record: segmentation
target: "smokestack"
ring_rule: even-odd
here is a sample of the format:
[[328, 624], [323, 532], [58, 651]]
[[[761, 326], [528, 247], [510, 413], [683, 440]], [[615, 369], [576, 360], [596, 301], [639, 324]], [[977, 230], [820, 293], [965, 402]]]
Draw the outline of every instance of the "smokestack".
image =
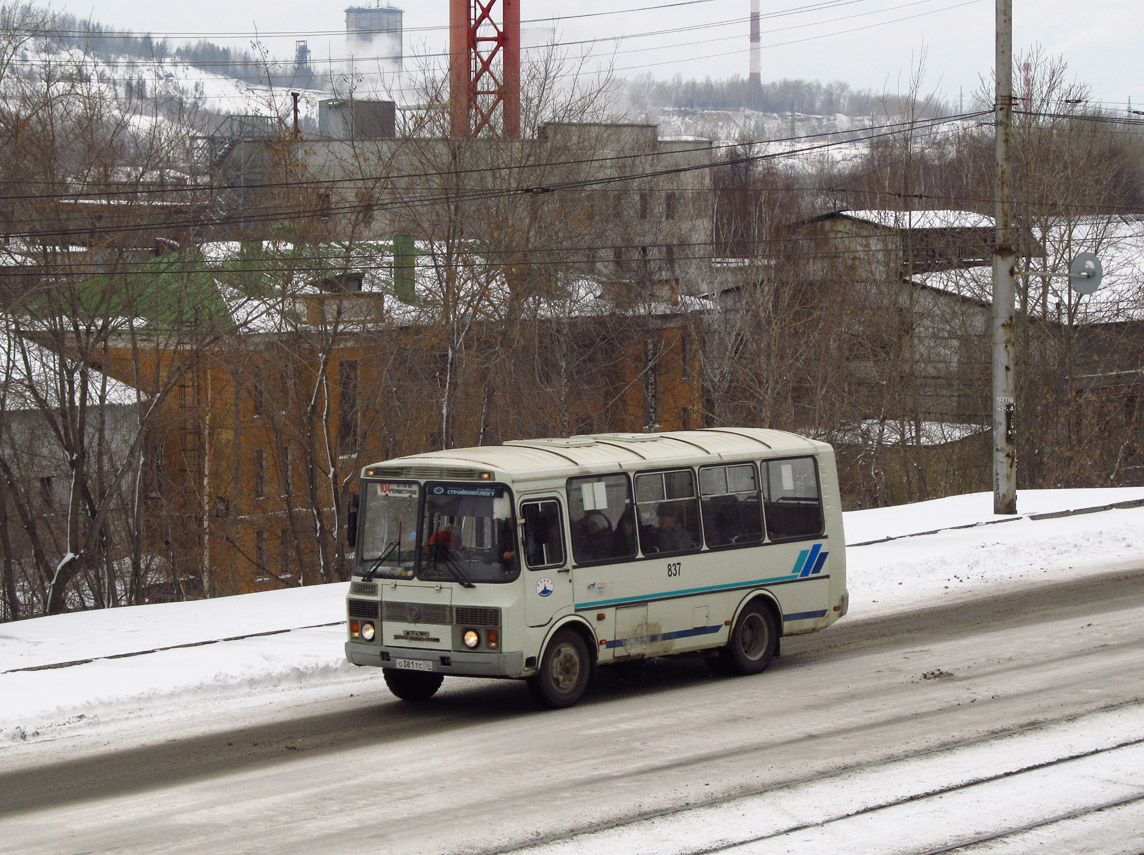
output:
[[749, 83], [753, 86], [761, 87], [761, 71], [760, 16], [760, 5], [759, 0], [752, 0], [750, 23], [750, 66]]

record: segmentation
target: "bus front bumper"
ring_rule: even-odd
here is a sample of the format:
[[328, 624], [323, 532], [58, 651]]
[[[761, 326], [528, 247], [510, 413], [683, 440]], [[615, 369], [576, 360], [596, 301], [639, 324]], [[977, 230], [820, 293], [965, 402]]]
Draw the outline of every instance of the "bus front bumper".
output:
[[524, 655], [520, 651], [504, 653], [445, 651], [411, 648], [382, 647], [372, 644], [347, 641], [344, 646], [347, 660], [354, 665], [427, 670], [447, 675], [501, 677], [520, 677], [529, 675], [524, 669]]

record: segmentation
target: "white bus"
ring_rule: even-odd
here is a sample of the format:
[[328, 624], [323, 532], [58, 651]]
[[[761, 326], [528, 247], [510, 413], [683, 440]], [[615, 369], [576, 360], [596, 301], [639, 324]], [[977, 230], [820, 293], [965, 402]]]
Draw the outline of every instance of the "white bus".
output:
[[780, 637], [822, 630], [847, 612], [844, 542], [835, 459], [830, 445], [784, 432], [751, 428], [719, 428], [654, 434], [605, 434], [532, 440], [406, 456], [363, 468], [359, 509], [349, 526], [357, 552], [347, 600], [347, 658], [352, 664], [382, 667], [386, 683], [397, 697], [415, 702], [431, 698], [447, 675], [525, 678], [536, 700], [548, 707], [569, 707], [581, 698], [596, 668], [637, 659], [682, 654], [704, 655], [719, 672], [747, 674], [762, 672], [779, 652]]

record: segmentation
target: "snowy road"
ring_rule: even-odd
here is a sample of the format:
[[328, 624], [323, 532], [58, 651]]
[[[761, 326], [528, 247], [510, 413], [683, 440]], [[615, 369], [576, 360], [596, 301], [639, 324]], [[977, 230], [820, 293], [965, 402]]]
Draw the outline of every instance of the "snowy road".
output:
[[418, 709], [391, 700], [375, 672], [353, 672], [315, 698], [313, 693], [268, 692], [261, 708], [239, 712], [223, 703], [194, 722], [152, 718], [84, 736], [83, 731], [4, 750], [0, 781], [0, 853], [129, 852], [384, 852], [419, 853], [500, 852], [526, 846], [529, 853], [749, 853], [803, 851], [845, 839], [848, 852], [935, 852], [1000, 833], [1005, 836], [966, 851], [1025, 852], [1049, 838], [1061, 852], [1083, 839], [1090, 852], [1138, 852], [1144, 849], [1144, 784], [1138, 772], [1144, 756], [1144, 565], [934, 609], [844, 622], [817, 636], [786, 640], [782, 657], [769, 673], [753, 678], [715, 679], [699, 661], [655, 662], [638, 671], [606, 676], [582, 706], [552, 714], [538, 713], [524, 701], [520, 684], [452, 680], [429, 706]]

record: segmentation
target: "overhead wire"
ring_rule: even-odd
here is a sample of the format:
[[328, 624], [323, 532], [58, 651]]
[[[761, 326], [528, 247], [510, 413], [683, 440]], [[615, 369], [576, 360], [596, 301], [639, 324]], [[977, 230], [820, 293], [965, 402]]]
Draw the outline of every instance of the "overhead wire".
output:
[[[729, 244], [749, 247], [754, 253], [773, 254], [789, 252], [789, 247], [804, 247], [807, 242], [801, 237], [764, 238], [739, 236], [690, 242], [670, 239], [663, 233], [655, 233], [640, 242], [582, 245], [575, 243], [549, 243], [519, 247], [500, 248], [473, 242], [462, 242], [487, 267], [525, 262], [534, 267], [605, 263], [615, 260], [630, 269], [644, 263], [661, 269], [666, 263], [711, 262], [726, 255], [715, 253], [716, 245]], [[331, 264], [342, 264], [349, 258], [352, 270], [388, 269], [388, 261], [377, 264], [363, 263], [363, 259], [392, 252], [389, 240], [365, 238], [358, 240], [329, 240], [316, 252], [304, 251], [267, 268], [243, 268], [248, 272], [256, 270], [295, 275], [305, 272], [332, 272]], [[183, 260], [151, 259], [122, 262], [117, 270], [102, 269], [105, 274], [153, 276], [167, 272], [203, 272], [198, 263], [185, 266]], [[881, 252], [877, 250], [861, 250], [845, 245], [847, 238], [838, 238], [845, 247], [832, 251], [798, 252], [802, 260], [835, 258]], [[85, 262], [68, 261], [49, 268], [59, 274], [93, 274], [101, 267]], [[917, 193], [896, 193], [885, 191], [862, 191], [871, 195], [923, 201], [926, 197]], [[1139, 215], [1134, 208], [1110, 206], [1102, 216]], [[1089, 213], [1079, 205], [1060, 205], [1059, 215]], [[900, 212], [905, 221], [913, 215], [921, 217], [929, 213], [927, 207]], [[674, 256], [669, 260], [665, 254], [668, 246], [673, 247]], [[204, 243], [225, 244], [225, 240], [215, 239]], [[610, 260], [608, 252], [620, 253]], [[974, 198], [974, 204], [989, 200]], [[688, 254], [688, 247], [700, 251]], [[943, 204], [951, 199], [942, 197]]]
[[[708, 152], [734, 151], [758, 145], [776, 146], [811, 141], [821, 141], [808, 147], [741, 156], [732, 160], [700, 165], [698, 169], [762, 160], [788, 158], [818, 150], [861, 144], [909, 130], [915, 134], [923, 134], [946, 125], [992, 115], [990, 110], [978, 111], [921, 119], [902, 119], [877, 125], [791, 136], [745, 144], [736, 142], [713, 143], [706, 141], [692, 148], [675, 147], [669, 150], [601, 155], [524, 163], [513, 162], [484, 166], [396, 173], [366, 173], [338, 178], [318, 178], [242, 184], [242, 190], [285, 190], [387, 181], [424, 181], [448, 177], [461, 178], [498, 173], [509, 173], [573, 167], [614, 166], [619, 164]], [[127, 188], [120, 190], [77, 191], [68, 193], [0, 194], [0, 201], [32, 201], [40, 199], [83, 200], [95, 196], [101, 199], [155, 194], [162, 195], [202, 192], [205, 188], [198, 186], [161, 188]], [[599, 183], [611, 183], [655, 177], [661, 173], [653, 171], [626, 173], [601, 179]], [[446, 141], [436, 138], [404, 138], [399, 140], [385, 138], [376, 141], [383, 144], [397, 142], [415, 146], [419, 143], [427, 147]], [[536, 187], [528, 186], [511, 192], [538, 192]], [[41, 182], [26, 180], [22, 184], [33, 187]], [[321, 141], [309, 140], [310, 145]]]
[[[557, 192], [561, 190], [574, 189], [582, 191], [597, 188], [618, 181], [629, 181], [652, 178], [678, 172], [674, 169], [661, 172], [650, 172], [629, 176], [612, 176], [605, 179], [585, 180], [554, 185], [551, 187], [539, 188], [540, 192]], [[797, 150], [747, 158], [747, 160], [754, 160], [775, 157], [789, 157], [815, 150], [821, 148], [828, 148], [834, 145], [851, 145], [855, 143], [868, 143], [877, 136], [869, 136], [853, 140], [839, 141]], [[802, 10], [809, 9], [832, 8], [861, 2], [861, 0], [839, 0], [839, 2], [819, 3], [796, 9], [779, 11], [771, 14], [775, 16], [795, 14]], [[312, 182], [276, 183], [261, 185], [261, 188], [274, 189], [300, 188], [309, 185], [329, 184], [330, 182], [316, 180]], [[294, 216], [317, 216], [318, 212], [311, 210], [302, 211], [294, 210], [285, 213]], [[225, 219], [208, 223], [196, 223], [203, 227], [211, 227], [230, 224]], [[925, 13], [929, 14], [967, 5], [978, 0], [970, 0], [962, 3]], [[334, 210], [330, 214], [354, 212], [361, 209], [361, 206], [347, 206], [344, 210], [340, 209]], [[429, 199], [419, 201], [415, 200], [410, 204], [423, 205], [440, 204], [440, 200]], [[462, 198], [462, 201], [473, 201], [485, 198], [494, 198], [498, 195], [502, 195], [504, 191], [498, 191], [497, 195], [489, 197], [478, 196]], [[659, 31], [639, 35], [659, 35], [665, 32], [676, 32], [680, 30], [687, 30], [691, 28], [678, 28], [677, 30]], [[537, 188], [509, 190], [510, 193], [537, 192]], [[91, 229], [76, 229], [75, 234], [89, 235], [93, 234]], [[619, 14], [630, 10], [615, 10], [605, 13], [588, 13], [593, 15], [608, 14]], [[370, 179], [359, 177], [341, 179], [348, 182], [358, 182]], [[918, 2], [901, 4], [895, 8], [917, 5], [921, 2], [927, 2], [931, 0], [918, 0]], [[717, 163], [710, 166], [700, 166], [688, 168], [712, 168], [728, 165], [724, 163]], [[659, 4], [659, 8], [677, 5], [691, 5], [682, 3], [678, 4]], [[272, 219], [279, 219], [283, 216], [280, 211], [272, 215]], [[172, 193], [171, 188], [154, 191], [160, 193]], [[188, 192], [201, 192], [201, 188], [188, 188]], [[140, 191], [124, 191], [125, 195], [133, 194], [138, 195]], [[172, 228], [171, 224], [164, 224], [155, 228]], [[241, 222], [251, 222], [250, 217], [242, 217]], [[23, 196], [25, 197], [7, 197], [26, 199], [35, 197]], [[60, 198], [54, 194], [46, 194], [52, 198]], [[746, 19], [735, 19], [736, 23]], [[537, 168], [530, 165], [523, 168]], [[984, 115], [981, 113], [965, 115]], [[799, 28], [811, 25], [799, 25]], [[640, 47], [639, 51], [648, 50]], [[120, 230], [110, 229], [110, 231], [122, 231]], [[860, 16], [846, 16], [851, 18]], [[1074, 115], [1067, 118], [1076, 118]], [[403, 176], [409, 178], [416, 176]], [[861, 13], [864, 15], [873, 13]], [[140, 230], [152, 230], [141, 228]], [[877, 26], [882, 24], [870, 25]]]
[[[142, 34], [112, 30], [93, 31], [88, 29], [69, 30], [51, 27], [50, 32], [68, 36], [107, 39], [135, 38], [148, 40], [174, 38], [240, 38], [246, 40], [258, 37], [277, 38], [307, 36], [346, 35], [345, 29], [312, 31], [298, 30], [281, 31], [191, 32], [149, 32]], [[612, 17], [628, 14], [661, 11], [690, 6], [706, 5], [718, 0], [674, 0], [674, 2], [658, 3], [627, 8], [616, 8], [595, 12], [565, 13], [521, 20], [521, 26], [540, 24], [560, 24], [568, 21], [593, 18]], [[832, 8], [871, 2], [871, 0], [823, 0], [776, 11], [760, 12], [760, 19], [775, 18]], [[416, 27], [403, 27], [402, 32], [408, 34], [431, 33], [447, 33], [451, 28], [450, 23]], [[744, 21], [748, 19], [744, 16], [733, 20]]]
[[[925, 120], [910, 120], [843, 132], [832, 131], [768, 141], [769, 146], [820, 140], [812, 144], [784, 150], [745, 154], [725, 159], [712, 159], [703, 163], [571, 180], [517, 186], [474, 189], [463, 193], [419, 197], [415, 194], [403, 197], [402, 206], [437, 205], [449, 200], [464, 203], [508, 196], [576, 190], [598, 189], [621, 182], [637, 182], [672, 175], [768, 160], [784, 159], [833, 148], [868, 144], [882, 138], [895, 136], [906, 127], [916, 138], [951, 123], [969, 121], [990, 115], [988, 110]], [[655, 157], [676, 157], [682, 154], [741, 150], [749, 147], [734, 142], [687, 149], [517, 164], [502, 164], [465, 169], [408, 173], [368, 173], [340, 178], [323, 178], [246, 184], [239, 188], [227, 185], [144, 188], [65, 193], [12, 194], [0, 195], [0, 201], [23, 202], [42, 200], [113, 200], [118, 197], [135, 198], [151, 195], [166, 196], [210, 192], [280, 190], [299, 190], [388, 181], [396, 183], [413, 181], [422, 182], [448, 177], [454, 179], [519, 171], [535, 172], [568, 167], [611, 166], [627, 161], [645, 162]], [[339, 214], [385, 206], [372, 202], [332, 209]], [[1117, 119], [1113, 123], [1123, 125], [1144, 124], [1141, 120]], [[12, 237], [31, 237], [47, 233], [13, 232]], [[141, 229], [173, 228], [180, 224], [167, 223]], [[92, 229], [75, 229], [74, 234], [91, 235]], [[1056, 118], [1083, 119], [1087, 116], [1063, 115]], [[277, 212], [268, 216], [272, 219], [282, 215]]]
[[[149, 261], [146, 270], [131, 262], [111, 270], [93, 263], [64, 262], [51, 268], [53, 274], [77, 277], [106, 277], [109, 282], [132, 276], [205, 275], [221, 278], [254, 274], [279, 275], [295, 280], [308, 274], [332, 279], [352, 273], [392, 273], [392, 251], [360, 252], [334, 255], [255, 256], [251, 258], [235, 255], [221, 262]], [[743, 259], [739, 256], [715, 254], [715, 241], [672, 243], [679, 251], [671, 260], [661, 256], [640, 256], [636, 250], [647, 248], [639, 244], [618, 244], [604, 247], [575, 245], [547, 247], [530, 250], [502, 249], [471, 249], [471, 253], [451, 245], [451, 253], [477, 259], [474, 269], [518, 268], [523, 262], [535, 270], [601, 265], [629, 271], [663, 269], [669, 265], [682, 266], [692, 263], [712, 264]], [[852, 235], [835, 235], [747, 238], [741, 237], [727, 242], [753, 248], [756, 269], [766, 270], [768, 260], [776, 257], [807, 262], [882, 258], [886, 250], [880, 246], [855, 246]], [[937, 241], [926, 245], [932, 251], [954, 253], [969, 246], [964, 240]], [[599, 257], [600, 249], [628, 252], [620, 257]], [[971, 279], [973, 266], [967, 266], [955, 271]], [[593, 274], [576, 272], [572, 279], [593, 279]], [[38, 275], [31, 273], [3, 273], [3, 278]], [[919, 270], [913, 275], [924, 280], [929, 271]], [[444, 250], [423, 252], [421, 257], [430, 257]], [[976, 267], [989, 267], [983, 259]], [[992, 225], [979, 227], [991, 233]], [[387, 243], [362, 241], [363, 245]], [[369, 262], [369, 257], [383, 260]], [[624, 278], [639, 279], [638, 275]]]
[[[849, 141], [820, 140], [833, 134], [819, 133], [801, 139], [821, 141], [793, 150], [743, 155], [726, 159], [583, 179], [567, 180], [509, 188], [500, 187], [476, 189], [460, 193], [432, 194], [424, 197], [406, 196], [394, 208], [434, 206], [450, 201], [465, 204], [505, 197], [604, 187], [618, 183], [637, 182], [728, 166], [792, 157], [837, 146], [866, 143], [898, 133], [904, 123], [893, 123]], [[627, 161], [647, 161], [649, 154], [626, 154], [606, 157], [583, 158], [532, 165], [510, 165], [451, 171], [433, 171], [396, 175], [363, 175], [329, 180], [317, 179], [214, 188], [214, 193], [240, 189], [246, 191], [269, 190], [294, 190], [384, 181], [425, 183], [434, 178], [477, 176], [507, 172], [575, 166], [613, 165]], [[52, 237], [62, 240], [74, 236], [93, 236], [105, 233], [129, 234], [138, 231], [230, 225], [252, 222], [270, 222], [302, 214], [295, 209], [260, 215], [242, 215], [205, 222], [199, 221], [134, 226], [125, 228], [113, 226], [31, 231], [9, 230], [10, 237], [21, 240], [35, 240]], [[79, 200], [92, 198], [90, 193], [49, 194], [0, 195], [0, 201]], [[387, 208], [385, 204], [360, 203], [326, 209], [331, 216]], [[915, 123], [919, 130], [986, 114], [979, 112]], [[155, 194], [204, 193], [202, 186], [142, 191]], [[137, 189], [97, 195], [112, 198], [140, 195]], [[711, 151], [710, 145], [692, 149], [690, 154]], [[678, 151], [657, 153], [664, 157], [690, 153]], [[322, 214], [318, 209], [306, 209], [312, 217]], [[729, 143], [726, 148], [732, 150], [738, 146]]]
[[[677, 36], [702, 30], [732, 26], [744, 26], [750, 17], [744, 16], [724, 20], [642, 32], [624, 34], [608, 37], [561, 41], [560, 48], [591, 46], [607, 42], [621, 42], [668, 35]], [[767, 48], [796, 44], [899, 22], [977, 3], [983, 0], [963, 0], [956, 4], [916, 15], [893, 19], [862, 27], [785, 42], [769, 44]], [[907, 0], [890, 7], [781, 28], [773, 32], [782, 32], [882, 14], [888, 11], [942, 1], [940, 0]], [[764, 19], [776, 18], [867, 2], [869, 0], [833, 0], [790, 9], [773, 11], [759, 16]], [[656, 67], [663, 64], [673, 64], [745, 53], [749, 48], [697, 56], [682, 60], [641, 65], [630, 65], [614, 70], [627, 71]], [[399, 58], [395, 55], [357, 56], [352, 58], [356, 63], [393, 62]], [[343, 64], [349, 61], [350, 57], [311, 59], [311, 64], [328, 65]], [[719, 38], [702, 41], [687, 40], [689, 45], [741, 39], [742, 33]], [[450, 54], [446, 51], [418, 55], [419, 60], [446, 59]], [[663, 49], [654, 47], [616, 49], [615, 55]], [[195, 68], [228, 67], [233, 64], [220, 61], [216, 63], [191, 63]], [[287, 66], [293, 63], [293, 59], [264, 60], [271, 66]], [[523, 46], [522, 52], [547, 49], [547, 45]], [[162, 62], [157, 60], [137, 60], [141, 64]], [[521, 63], [527, 65], [529, 61], [526, 56]]]

